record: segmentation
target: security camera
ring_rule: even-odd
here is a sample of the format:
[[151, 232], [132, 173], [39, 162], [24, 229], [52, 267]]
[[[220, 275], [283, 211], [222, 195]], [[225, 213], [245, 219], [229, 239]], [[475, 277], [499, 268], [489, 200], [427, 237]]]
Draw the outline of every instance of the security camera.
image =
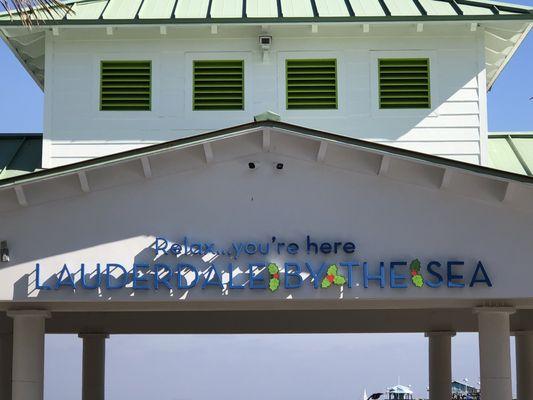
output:
[[272, 44], [272, 36], [260, 36], [259, 39], [259, 43], [262, 49], [265, 50], [269, 50]]
[[248, 167], [250, 170], [254, 170], [258, 168], [259, 167], [259, 163], [257, 162], [250, 162], [248, 163]]

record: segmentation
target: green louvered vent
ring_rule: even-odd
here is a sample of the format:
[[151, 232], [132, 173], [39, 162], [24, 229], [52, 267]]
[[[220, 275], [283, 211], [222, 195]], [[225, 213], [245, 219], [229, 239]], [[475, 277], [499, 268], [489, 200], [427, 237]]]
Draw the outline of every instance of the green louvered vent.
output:
[[430, 93], [430, 66], [429, 59], [379, 59], [379, 100], [381, 109], [402, 109], [431, 108]]
[[193, 110], [244, 110], [244, 61], [240, 60], [206, 60], [204, 61], [194, 61], [193, 103]]
[[151, 61], [101, 61], [101, 85], [100, 108], [103, 111], [149, 111], [151, 108]]
[[335, 59], [316, 59], [314, 60], [286, 60], [287, 86], [287, 109], [337, 109], [337, 68]]

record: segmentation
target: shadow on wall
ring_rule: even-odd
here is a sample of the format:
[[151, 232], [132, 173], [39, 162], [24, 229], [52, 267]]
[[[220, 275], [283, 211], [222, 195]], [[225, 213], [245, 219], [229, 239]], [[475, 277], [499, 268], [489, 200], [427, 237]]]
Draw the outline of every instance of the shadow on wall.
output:
[[[57, 272], [47, 277], [43, 277], [43, 270], [37, 268], [30, 274], [25, 274], [15, 282], [13, 300], [20, 301], [30, 299], [44, 301], [61, 299], [66, 300], [107, 300], [124, 301], [136, 299], [162, 300], [172, 298], [176, 299], [199, 300], [214, 299], [222, 297], [237, 300], [248, 296], [250, 290], [259, 289], [254, 291], [254, 300], [264, 299], [309, 298], [308, 294], [313, 291], [322, 298], [338, 299], [341, 295], [343, 288], [334, 284], [328, 285], [328, 291], [320, 290], [322, 282], [327, 279], [329, 265], [324, 263], [315, 265], [308, 263], [309, 267], [292, 265], [289, 271], [297, 274], [286, 277], [281, 273], [282, 262], [256, 262], [250, 268], [250, 259], [235, 260], [229, 257], [215, 254], [196, 255], [188, 254], [156, 256], [155, 243], [136, 255], [130, 265], [106, 264], [76, 266], [66, 264], [58, 267]], [[276, 265], [278, 272], [268, 270], [272, 265]], [[279, 280], [274, 286], [270, 286], [272, 278]], [[317, 278], [314, 278], [307, 268], [311, 268]], [[289, 290], [278, 290], [288, 284]]]

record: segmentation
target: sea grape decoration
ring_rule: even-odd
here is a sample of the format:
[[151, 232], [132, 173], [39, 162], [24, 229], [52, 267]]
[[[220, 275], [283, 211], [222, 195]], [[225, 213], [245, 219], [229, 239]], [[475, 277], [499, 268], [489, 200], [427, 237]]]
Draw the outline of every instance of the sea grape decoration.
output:
[[411, 275], [411, 279], [413, 283], [416, 287], [421, 288], [424, 284], [424, 280], [420, 272], [421, 268], [421, 264], [419, 260], [420, 259], [415, 259], [410, 263], [410, 267], [409, 267]]
[[280, 285], [280, 279], [279, 268], [276, 263], [271, 263], [268, 265], [269, 277], [270, 275], [269, 284], [269, 288], [271, 292], [274, 292], [278, 290]]
[[328, 267], [327, 273], [323, 280], [322, 279], [321, 286], [323, 288], [328, 288], [333, 285], [341, 286], [345, 284], [346, 280], [344, 276], [340, 274], [337, 265], [333, 264]]

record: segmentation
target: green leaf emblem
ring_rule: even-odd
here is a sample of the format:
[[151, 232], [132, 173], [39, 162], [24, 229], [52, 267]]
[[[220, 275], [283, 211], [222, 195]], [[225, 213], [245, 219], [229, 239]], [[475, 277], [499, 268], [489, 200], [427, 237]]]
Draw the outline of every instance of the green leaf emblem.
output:
[[346, 282], [346, 281], [345, 277], [341, 275], [336, 275], [334, 279], [334, 284], [338, 286], [341, 286], [345, 284]]
[[270, 279], [269, 286], [270, 291], [273, 292], [277, 291], [279, 288], [280, 283], [279, 279]]
[[338, 272], [338, 267], [334, 264], [332, 265], [330, 265], [327, 271], [327, 275], [332, 275], [336, 276]]
[[412, 281], [416, 287], [420, 288], [421, 287], [424, 285], [424, 281], [422, 276], [420, 275], [416, 275], [412, 277]]
[[279, 272], [279, 270], [278, 266], [274, 263], [270, 263], [268, 266], [268, 270], [271, 275], [273, 275]]

